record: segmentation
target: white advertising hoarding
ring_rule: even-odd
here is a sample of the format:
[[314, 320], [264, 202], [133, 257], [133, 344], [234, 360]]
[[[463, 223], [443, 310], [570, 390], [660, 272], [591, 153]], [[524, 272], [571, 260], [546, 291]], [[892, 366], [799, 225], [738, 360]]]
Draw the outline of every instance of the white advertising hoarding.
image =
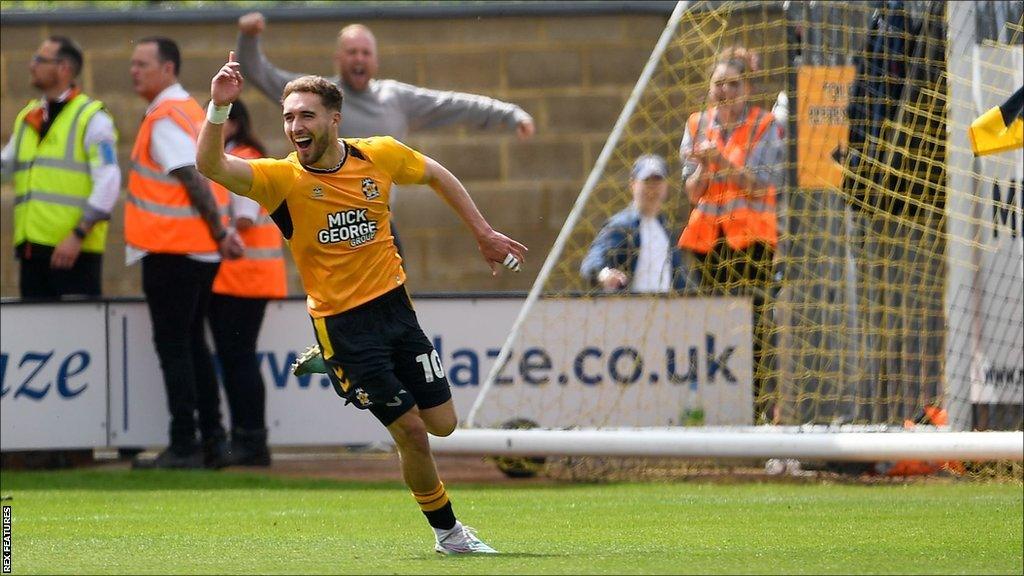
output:
[[[360, 444], [391, 439], [370, 412], [349, 406], [335, 393], [326, 375], [293, 376], [290, 367], [299, 352], [315, 342], [313, 328], [303, 300], [284, 300], [269, 303], [257, 347], [258, 360], [266, 389], [266, 420], [272, 445], [325, 445]], [[151, 325], [145, 303], [111, 303], [111, 441], [114, 446], [154, 446], [167, 444], [169, 419], [158, 359], [151, 342]], [[457, 409], [464, 415], [475, 396], [480, 378], [473, 375], [489, 370], [496, 352], [488, 358], [488, 351], [499, 347], [521, 304], [520, 299], [422, 299], [415, 302], [419, 319], [426, 335], [433, 341], [448, 372], [455, 370], [451, 385]], [[222, 393], [222, 411], [226, 428], [229, 413]]]
[[[499, 388], [523, 397], [522, 408], [545, 400], [573, 406], [581, 413], [598, 409], [592, 405], [609, 399], [594, 392], [613, 390], [624, 407], [657, 390], [657, 404], [643, 420], [664, 425], [685, 406], [705, 409], [708, 423], [749, 423], [751, 410], [750, 302], [740, 298], [607, 300], [561, 300], [544, 302], [560, 319], [558, 326], [514, 353], [502, 373]], [[162, 376], [152, 340], [152, 327], [145, 302], [2, 304], [2, 450], [95, 447], [153, 447], [167, 445], [169, 420]], [[298, 352], [316, 340], [303, 300], [270, 302], [258, 344], [258, 357], [267, 392], [267, 421], [271, 445], [338, 445], [390, 440], [385, 429], [368, 412], [343, 404], [324, 375], [293, 376], [289, 369]], [[448, 376], [459, 417], [465, 418], [523, 302], [518, 298], [421, 298], [414, 301], [421, 326], [436, 348]], [[222, 393], [222, 410], [226, 428], [230, 417]]]
[[753, 423], [752, 314], [749, 298], [636, 298], [612, 296], [592, 299], [556, 298], [538, 300], [523, 325], [506, 366], [482, 402], [475, 422], [482, 427], [497, 427], [522, 418], [544, 427], [672, 426], [684, 422], [688, 413], [701, 412], [703, 423], [710, 425], [748, 425]]
[[3, 425], [0, 440], [3, 449], [83, 448], [107, 445], [107, 359], [105, 305], [101, 303], [67, 303], [55, 314], [53, 305], [31, 304], [3, 306], [0, 322], [0, 416]]
[[[3, 304], [2, 390], [2, 450], [92, 447], [146, 447], [167, 444], [169, 419], [159, 361], [153, 346], [151, 321], [144, 301], [83, 304]], [[258, 357], [267, 392], [267, 422], [271, 444], [279, 446], [359, 444], [390, 439], [369, 412], [344, 405], [324, 375], [293, 376], [289, 369], [298, 353], [316, 340], [302, 299], [270, 302], [258, 344]], [[487, 374], [523, 300], [516, 298], [423, 299], [415, 301], [420, 324], [437, 349], [449, 374], [457, 410], [463, 417], [472, 403], [483, 376]], [[222, 413], [227, 427], [230, 414], [222, 393]]]

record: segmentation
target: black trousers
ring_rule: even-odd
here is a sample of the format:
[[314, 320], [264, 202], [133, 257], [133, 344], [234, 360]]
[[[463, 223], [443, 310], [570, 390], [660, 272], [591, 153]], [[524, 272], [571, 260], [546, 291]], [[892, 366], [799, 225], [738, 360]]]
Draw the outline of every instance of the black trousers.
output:
[[204, 440], [224, 435], [220, 411], [218, 386], [212, 358], [206, 341], [204, 328], [211, 294], [211, 287], [220, 263], [200, 262], [183, 255], [161, 254], [149, 254], [142, 260], [142, 282], [153, 326], [153, 339], [161, 366], [171, 419], [170, 428], [171, 448], [181, 454], [196, 450], [196, 427]]
[[25, 242], [19, 245], [15, 251], [20, 261], [20, 296], [25, 299], [58, 299], [63, 296], [93, 296], [97, 297], [101, 295], [102, 266], [102, 254], [81, 252], [72, 268], [67, 270], [54, 269], [50, 267], [50, 260], [54, 251], [54, 247]]
[[259, 369], [256, 347], [268, 300], [260, 298], [247, 298], [212, 294], [208, 314], [209, 322], [221, 368], [222, 378], [230, 410], [232, 428], [236, 430], [261, 430], [265, 429], [265, 384]]

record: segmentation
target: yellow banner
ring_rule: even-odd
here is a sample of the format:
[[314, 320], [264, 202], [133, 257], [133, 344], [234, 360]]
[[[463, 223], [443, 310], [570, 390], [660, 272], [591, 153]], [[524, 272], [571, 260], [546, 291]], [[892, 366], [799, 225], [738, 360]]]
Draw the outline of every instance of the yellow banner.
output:
[[827, 188], [840, 186], [842, 181], [842, 167], [833, 158], [838, 150], [844, 155], [848, 142], [849, 124], [846, 112], [850, 88], [855, 76], [855, 66], [804, 66], [799, 69], [797, 81], [797, 159], [798, 185], [802, 188]]

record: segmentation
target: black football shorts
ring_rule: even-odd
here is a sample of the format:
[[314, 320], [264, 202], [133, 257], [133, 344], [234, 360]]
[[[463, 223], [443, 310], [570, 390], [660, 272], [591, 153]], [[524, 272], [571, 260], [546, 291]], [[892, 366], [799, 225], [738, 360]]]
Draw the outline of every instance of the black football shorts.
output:
[[414, 406], [424, 409], [438, 406], [451, 399], [451, 391], [437, 352], [420, 327], [409, 297], [403, 285], [358, 307], [332, 316], [313, 320], [316, 336], [325, 360], [330, 380], [336, 392], [349, 403], [369, 411], [387, 427]]

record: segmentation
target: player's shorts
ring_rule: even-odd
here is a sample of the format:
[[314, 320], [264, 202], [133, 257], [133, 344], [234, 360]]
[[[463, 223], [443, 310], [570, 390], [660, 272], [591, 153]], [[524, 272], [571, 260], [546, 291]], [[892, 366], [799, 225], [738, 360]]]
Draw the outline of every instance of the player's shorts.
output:
[[439, 406], [452, 398], [449, 384], [435, 349], [420, 327], [410, 300], [403, 285], [351, 310], [329, 317], [313, 319], [316, 336], [325, 360], [330, 380], [336, 392], [349, 403], [369, 411], [387, 427], [414, 406], [424, 409]]

